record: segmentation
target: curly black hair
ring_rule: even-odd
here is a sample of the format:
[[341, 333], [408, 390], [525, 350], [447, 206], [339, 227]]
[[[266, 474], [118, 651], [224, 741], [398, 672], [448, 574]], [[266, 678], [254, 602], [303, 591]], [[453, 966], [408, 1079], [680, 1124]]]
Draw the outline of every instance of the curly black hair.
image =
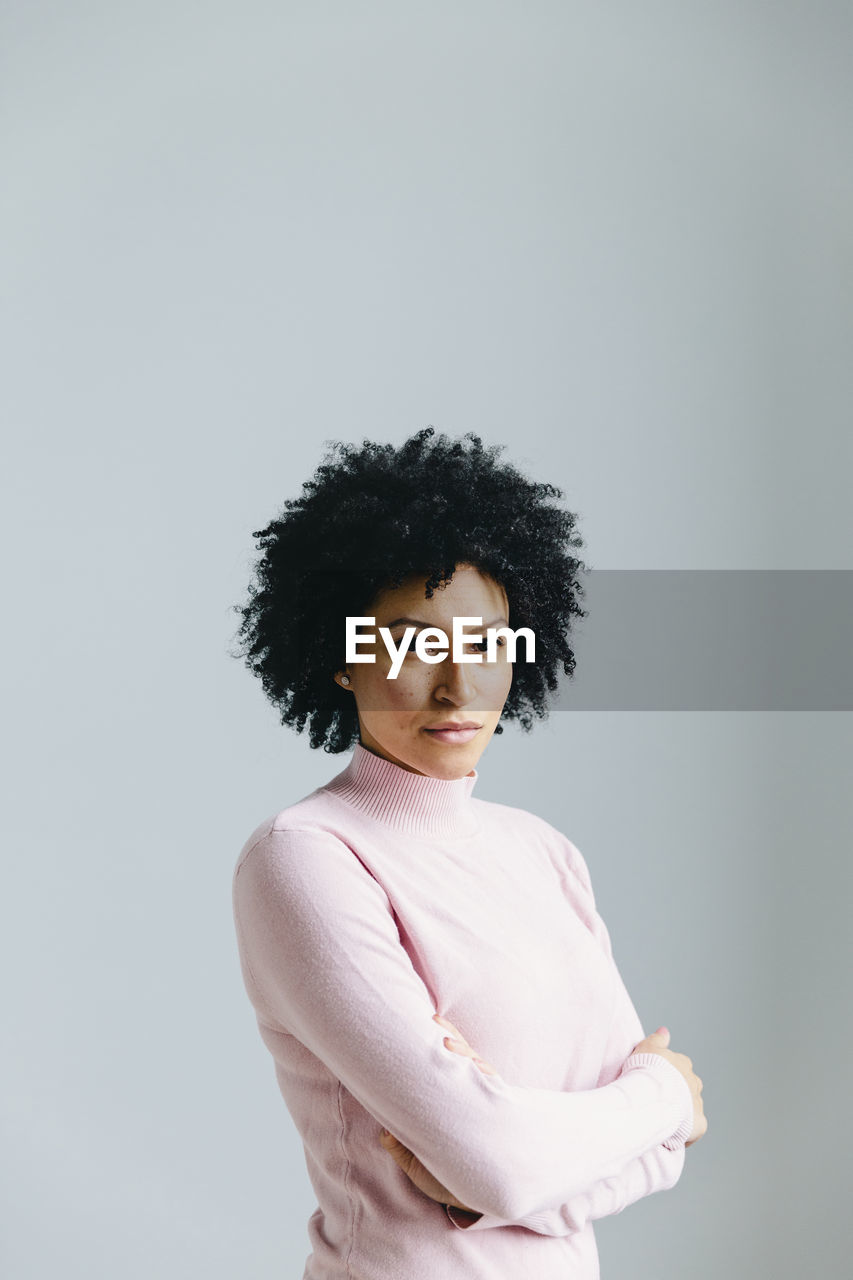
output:
[[517, 662], [501, 719], [517, 721], [527, 731], [548, 713], [546, 691], [556, 690], [558, 665], [571, 678], [576, 662], [568, 641], [572, 615], [586, 616], [576, 597], [584, 592], [576, 574], [587, 567], [570, 552], [584, 543], [575, 529], [576, 515], [553, 504], [564, 492], [550, 484], [530, 481], [513, 466], [497, 459], [505, 446], [486, 447], [473, 431], [456, 441], [428, 425], [397, 447], [365, 440], [359, 446], [335, 440], [300, 497], [287, 500], [280, 515], [253, 535], [261, 552], [246, 604], [232, 606], [243, 618], [237, 635], [242, 647], [230, 656], [243, 658], [285, 723], [301, 733], [309, 720], [309, 745], [335, 754], [349, 749], [360, 737], [356, 701], [331, 678], [344, 664], [344, 617], [371, 614], [370, 606], [382, 589], [398, 587], [411, 573], [425, 578], [425, 598], [451, 579], [458, 564], [470, 563], [505, 588], [512, 627], [530, 626], [536, 638], [536, 662]]

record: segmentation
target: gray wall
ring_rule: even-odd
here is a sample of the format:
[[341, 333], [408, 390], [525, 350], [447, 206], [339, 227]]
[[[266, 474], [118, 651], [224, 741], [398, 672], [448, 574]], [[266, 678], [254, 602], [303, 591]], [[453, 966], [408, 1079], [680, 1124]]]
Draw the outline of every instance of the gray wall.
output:
[[[584, 5], [541, 0], [408, 3], [5, 2], [2, 13], [4, 353], [4, 577], [5, 867], [2, 929], [7, 1059], [3, 1107], [4, 1270], [11, 1280], [300, 1277], [314, 1202], [301, 1151], [241, 985], [230, 913], [230, 876], [239, 847], [256, 824], [344, 767], [280, 726], [258, 683], [228, 654], [259, 528], [316, 467], [325, 438], [400, 440], [429, 422], [453, 434], [475, 429], [533, 475], [557, 482], [580, 515], [588, 562], [597, 569], [851, 569], [849, 498], [853, 233], [851, 6], [826, 0]], [[848, 1111], [839, 1086], [850, 1054], [849, 967], [851, 714], [836, 712], [573, 712], [568, 704], [529, 737], [510, 729], [482, 756], [477, 794], [540, 812], [583, 849], [626, 982], [647, 1030], [665, 1022], [704, 1080], [709, 1134], [689, 1152], [681, 1184], [597, 1225], [604, 1280], [743, 1280], [848, 1274]]]

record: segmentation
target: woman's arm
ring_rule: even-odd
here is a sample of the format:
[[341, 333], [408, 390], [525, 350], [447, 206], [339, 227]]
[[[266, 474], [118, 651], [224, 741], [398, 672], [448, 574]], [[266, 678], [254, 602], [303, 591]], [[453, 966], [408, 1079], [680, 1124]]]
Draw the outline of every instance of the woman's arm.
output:
[[272, 830], [251, 846], [233, 875], [234, 911], [245, 985], [259, 1018], [294, 1035], [328, 1067], [368, 1112], [400, 1139], [460, 1202], [503, 1221], [517, 1223], [547, 1214], [623, 1171], [627, 1164], [669, 1140], [682, 1145], [693, 1123], [684, 1103], [690, 1092], [678, 1070], [663, 1058], [638, 1066], [603, 1087], [579, 1092], [562, 1092], [507, 1084], [498, 1076], [485, 1076], [472, 1061], [447, 1052], [428, 992], [402, 946], [387, 895], [353, 851], [330, 832]]
[[[548, 1210], [511, 1223], [494, 1215], [472, 1214], [454, 1205], [445, 1206], [448, 1218], [459, 1229], [479, 1230], [508, 1225], [523, 1226], [541, 1235], [565, 1236], [582, 1229], [588, 1221], [616, 1214], [644, 1196], [673, 1187], [680, 1177], [685, 1161], [684, 1141], [670, 1139], [628, 1162], [617, 1174], [603, 1179], [566, 1202]], [[559, 843], [559, 860], [570, 874], [567, 890], [579, 914], [598, 941], [614, 968], [616, 994], [598, 1087], [603, 1087], [619, 1077], [622, 1071], [650, 1061], [655, 1065], [667, 1061], [658, 1055], [633, 1054], [633, 1048], [646, 1038], [640, 1020], [614, 961], [610, 937], [604, 921], [597, 912], [588, 868], [579, 850], [555, 829], [551, 828]], [[692, 1098], [689, 1113], [693, 1117]]]
[[[692, 1128], [693, 1104], [688, 1085], [674, 1066], [660, 1055], [632, 1055], [633, 1048], [644, 1039], [646, 1034], [614, 960], [610, 936], [605, 923], [597, 911], [589, 872], [585, 860], [575, 845], [551, 827], [560, 844], [560, 856], [570, 874], [569, 892], [576, 901], [581, 916], [614, 966], [617, 993], [598, 1087], [605, 1087], [636, 1063], [645, 1062], [652, 1056], [669, 1067], [681, 1080], [689, 1102], [690, 1125], [683, 1137], [671, 1138], [626, 1162], [620, 1171], [602, 1179], [565, 1203], [515, 1223], [541, 1234], [558, 1236], [570, 1234], [582, 1228], [586, 1222], [615, 1214], [647, 1195], [674, 1187], [680, 1177], [685, 1161], [685, 1140]], [[474, 1216], [454, 1207], [447, 1207], [447, 1215], [456, 1227], [471, 1230], [507, 1225], [505, 1220], [489, 1215]]]
[[[446, 1213], [451, 1222], [460, 1229], [480, 1230], [507, 1225], [520, 1225], [539, 1234], [555, 1236], [570, 1235], [582, 1229], [588, 1221], [617, 1214], [634, 1202], [652, 1193], [672, 1188], [680, 1177], [685, 1161], [685, 1147], [683, 1141], [675, 1143], [670, 1139], [627, 1162], [617, 1174], [602, 1179], [591, 1187], [552, 1209], [509, 1224], [503, 1219], [490, 1215], [473, 1215], [455, 1206], [446, 1206]], [[646, 1061], [646, 1054], [632, 1055], [632, 1047], [645, 1038], [634, 1008], [620, 980], [620, 986], [624, 995], [617, 1007], [620, 1016], [611, 1031], [611, 1039], [606, 1062], [612, 1061], [614, 1055], [629, 1070], [629, 1061]], [[606, 1065], [599, 1080], [600, 1088], [619, 1076], [619, 1068], [614, 1074]], [[627, 1049], [621, 1027], [629, 1030]], [[691, 1099], [690, 1112], [692, 1118], [693, 1108]]]
[[475, 1230], [509, 1225], [522, 1226], [538, 1234], [553, 1236], [567, 1236], [583, 1229], [587, 1222], [619, 1213], [625, 1208], [651, 1193], [672, 1188], [677, 1183], [685, 1161], [685, 1148], [670, 1150], [660, 1144], [651, 1151], [630, 1161], [618, 1174], [601, 1180], [588, 1191], [580, 1193], [554, 1209], [511, 1222], [491, 1215], [473, 1215], [453, 1206], [446, 1206], [446, 1213], [451, 1222], [460, 1229]]

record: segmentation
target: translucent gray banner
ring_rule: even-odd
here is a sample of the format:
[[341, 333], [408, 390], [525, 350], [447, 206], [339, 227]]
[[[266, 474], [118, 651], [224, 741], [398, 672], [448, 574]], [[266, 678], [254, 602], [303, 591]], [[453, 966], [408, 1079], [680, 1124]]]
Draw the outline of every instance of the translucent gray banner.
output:
[[853, 711], [853, 570], [593, 570], [581, 575], [584, 592], [580, 603], [589, 615], [572, 623], [577, 666], [573, 678], [562, 677], [552, 707], [565, 710]]

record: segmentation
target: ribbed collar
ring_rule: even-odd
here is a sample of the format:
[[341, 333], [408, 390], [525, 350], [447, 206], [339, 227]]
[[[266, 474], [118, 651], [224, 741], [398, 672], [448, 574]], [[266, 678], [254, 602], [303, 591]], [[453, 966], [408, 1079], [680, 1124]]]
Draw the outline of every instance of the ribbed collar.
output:
[[479, 828], [470, 798], [479, 775], [476, 769], [459, 779], [446, 780], [411, 772], [365, 748], [358, 741], [348, 766], [327, 784], [326, 789], [384, 825], [408, 834], [440, 837], [473, 835]]

